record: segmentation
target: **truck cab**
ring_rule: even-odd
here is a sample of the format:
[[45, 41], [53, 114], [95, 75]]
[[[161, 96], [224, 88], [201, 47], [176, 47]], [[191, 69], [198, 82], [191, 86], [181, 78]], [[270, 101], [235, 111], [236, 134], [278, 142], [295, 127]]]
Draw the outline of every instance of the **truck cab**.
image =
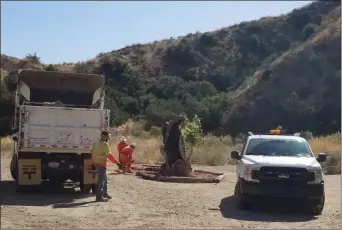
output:
[[306, 202], [312, 214], [318, 215], [323, 211], [325, 197], [324, 188], [324, 177], [320, 163], [326, 161], [326, 155], [322, 153], [315, 157], [307, 141], [303, 138], [297, 135], [282, 135], [280, 131], [271, 130], [270, 134], [262, 135], [255, 135], [251, 133], [247, 139], [241, 152], [233, 151], [231, 154], [231, 158], [236, 160], [236, 172], [237, 182], [235, 188], [234, 195], [237, 200], [239, 209], [247, 209], [251, 207], [253, 203], [253, 199], [257, 197], [269, 197], [289, 199], [299, 199]]
[[46, 181], [55, 186], [61, 186], [67, 179], [80, 184], [81, 191], [90, 192], [97, 180], [97, 176], [91, 169], [91, 148], [93, 143], [99, 139], [101, 131], [109, 131], [109, 123], [110, 111], [104, 108], [104, 102], [105, 92], [104, 88], [105, 80], [102, 75], [58, 72], [30, 70], [20, 70], [17, 76], [12, 77], [15, 87], [15, 108], [12, 125], [14, 135], [12, 136], [15, 141], [15, 151], [12, 158], [11, 167], [11, 173], [19, 188], [36, 186]]

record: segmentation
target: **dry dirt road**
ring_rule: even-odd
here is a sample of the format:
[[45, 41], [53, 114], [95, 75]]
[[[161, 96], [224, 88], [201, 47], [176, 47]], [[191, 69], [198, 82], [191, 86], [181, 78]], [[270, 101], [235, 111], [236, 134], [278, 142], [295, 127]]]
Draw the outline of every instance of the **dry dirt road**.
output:
[[[339, 210], [340, 198], [340, 176], [326, 176], [326, 204], [323, 214], [317, 217], [313, 217], [297, 210], [284, 210], [279, 208], [266, 207], [244, 212], [237, 210], [232, 196], [235, 183], [234, 168], [230, 167], [201, 167], [201, 169], [225, 173], [225, 178], [220, 184], [176, 184], [143, 180], [131, 175], [121, 175], [115, 174], [109, 175], [109, 190], [113, 197], [109, 202], [100, 204], [94, 202], [94, 196], [83, 197], [73, 189], [65, 189], [61, 191], [42, 191], [38, 194], [30, 194], [20, 195], [15, 193], [15, 186], [9, 175], [9, 159], [1, 159], [1, 196], [2, 200], [1, 211], [1, 228], [85, 228], [89, 229], [110, 228], [210, 228], [276, 228], [291, 229], [304, 228], [313, 229], [317, 228], [336, 229], [340, 228], [340, 214]], [[108, 171], [114, 171], [116, 167], [112, 166]]]

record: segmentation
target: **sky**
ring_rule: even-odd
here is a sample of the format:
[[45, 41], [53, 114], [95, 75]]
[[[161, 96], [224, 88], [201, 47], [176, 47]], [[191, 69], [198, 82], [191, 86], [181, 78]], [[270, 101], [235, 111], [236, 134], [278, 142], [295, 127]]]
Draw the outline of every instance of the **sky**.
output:
[[85, 61], [94, 57], [101, 52], [107, 52], [119, 49], [132, 44], [152, 42], [158, 40], [181, 36], [191, 33], [210, 31], [245, 21], [249, 21], [266, 16], [276, 16], [290, 12], [295, 9], [310, 3], [310, 1], [205, 1], [129, 1], [125, 2], [115, 1], [104, 1], [100, 2], [90, 1], [44, 1], [32, 1], [28, 2], [12, 1], [1, 1], [1, 54], [22, 58], [29, 54], [37, 53], [43, 63], [57, 63]]

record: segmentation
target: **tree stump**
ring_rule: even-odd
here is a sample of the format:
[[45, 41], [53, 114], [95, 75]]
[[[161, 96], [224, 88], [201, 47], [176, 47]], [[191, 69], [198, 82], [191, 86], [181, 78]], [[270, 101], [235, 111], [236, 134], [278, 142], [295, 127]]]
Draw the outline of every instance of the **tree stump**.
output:
[[161, 168], [161, 175], [166, 176], [187, 177], [189, 177], [190, 176], [192, 171], [191, 166], [188, 165], [184, 160], [180, 159], [179, 159], [170, 167], [168, 163], [167, 162], [162, 165]]
[[185, 120], [185, 116], [177, 116], [175, 119], [165, 123], [162, 128], [163, 138], [163, 144], [161, 147], [161, 154], [164, 156], [165, 162], [161, 167], [160, 174], [164, 176], [171, 176], [186, 177], [190, 176], [192, 170], [190, 162], [186, 159], [185, 155], [185, 145], [180, 132], [179, 127], [180, 123]]

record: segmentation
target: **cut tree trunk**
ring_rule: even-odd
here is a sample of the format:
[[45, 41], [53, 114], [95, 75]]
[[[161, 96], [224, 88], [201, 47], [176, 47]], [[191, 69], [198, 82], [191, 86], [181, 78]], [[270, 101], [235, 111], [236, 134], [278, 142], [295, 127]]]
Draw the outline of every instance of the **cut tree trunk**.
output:
[[161, 173], [163, 176], [167, 176], [184, 177], [189, 177], [191, 174], [192, 170], [189, 166], [183, 159], [179, 159], [170, 167], [168, 163], [164, 163], [161, 167]]
[[185, 152], [184, 142], [180, 141], [181, 137], [181, 133], [179, 129], [179, 125], [183, 120], [183, 118], [178, 118], [177, 120], [173, 120], [168, 122], [162, 127], [163, 137], [163, 149], [161, 152], [165, 159], [165, 163], [161, 167], [161, 171], [160, 173], [164, 176], [173, 176], [186, 177], [190, 176], [192, 171], [191, 166], [189, 159], [185, 158], [184, 150]]

